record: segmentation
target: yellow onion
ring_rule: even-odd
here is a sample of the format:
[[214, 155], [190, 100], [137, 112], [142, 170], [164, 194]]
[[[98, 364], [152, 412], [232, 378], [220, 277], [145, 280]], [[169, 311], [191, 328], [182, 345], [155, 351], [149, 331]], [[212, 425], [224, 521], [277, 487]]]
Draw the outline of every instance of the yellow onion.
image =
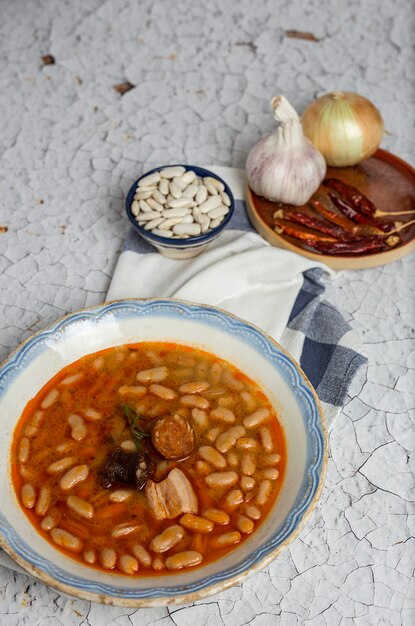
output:
[[354, 165], [371, 156], [378, 148], [382, 139], [384, 131], [383, 120], [379, 111], [369, 100], [357, 94], [350, 92], [340, 92], [336, 91], [322, 96], [310, 104], [302, 115], [302, 123], [305, 135], [323, 155], [328, 165], [339, 167]]

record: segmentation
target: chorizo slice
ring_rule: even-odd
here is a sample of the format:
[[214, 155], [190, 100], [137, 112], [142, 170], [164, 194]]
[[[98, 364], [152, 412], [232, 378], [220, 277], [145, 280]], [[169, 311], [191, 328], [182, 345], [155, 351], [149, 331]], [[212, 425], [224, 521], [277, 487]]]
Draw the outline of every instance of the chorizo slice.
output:
[[165, 459], [172, 460], [182, 460], [190, 456], [194, 449], [195, 445], [195, 433], [191, 424], [185, 419], [178, 414], [174, 414], [159, 419], [152, 430], [151, 439], [154, 447]]

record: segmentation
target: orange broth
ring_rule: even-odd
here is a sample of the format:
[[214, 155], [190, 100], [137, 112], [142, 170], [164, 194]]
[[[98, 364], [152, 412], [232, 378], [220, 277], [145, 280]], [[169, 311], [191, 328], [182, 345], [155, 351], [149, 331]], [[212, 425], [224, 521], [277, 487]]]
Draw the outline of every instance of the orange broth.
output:
[[[50, 380], [26, 406], [15, 430], [12, 451], [12, 478], [15, 491], [23, 510], [37, 531], [56, 548], [82, 563], [103, 570], [100, 555], [104, 548], [112, 548], [117, 553], [117, 563], [109, 571], [123, 574], [118, 565], [121, 554], [132, 554], [137, 544], [146, 548], [159, 569], [137, 563], [138, 571], [132, 575], [159, 575], [175, 573], [164, 568], [164, 558], [183, 551], [196, 550], [202, 557], [201, 566], [216, 560], [242, 543], [252, 533], [237, 531], [242, 516], [251, 520], [253, 532], [264, 519], [275, 501], [283, 481], [286, 462], [286, 448], [283, 431], [269, 400], [257, 385], [234, 366], [204, 351], [172, 343], [147, 342], [107, 349], [84, 357], [66, 367]], [[132, 438], [126, 418], [119, 406], [126, 404], [149, 421], [176, 412], [192, 424], [197, 443], [190, 457], [181, 461], [165, 461], [150, 445], [149, 451], [156, 463], [155, 481], [164, 480], [173, 467], [180, 468], [189, 480], [197, 497], [200, 517], [208, 507], [228, 513], [229, 523], [225, 525], [215, 523], [211, 532], [201, 533], [186, 529], [186, 536], [165, 554], [155, 554], [148, 548], [151, 539], [173, 524], [180, 524], [180, 518], [158, 521], [151, 515], [144, 491], [128, 484], [104, 489], [100, 480], [107, 456], [123, 442]], [[231, 488], [211, 488], [205, 482], [206, 475], [219, 470], [202, 460], [198, 452], [200, 446], [215, 446], [212, 429], [217, 428], [220, 433], [235, 425], [242, 424], [245, 418], [261, 408], [269, 409], [269, 418], [255, 428], [247, 428], [244, 437], [255, 441], [255, 449], [238, 448], [239, 440], [225, 455], [228, 470], [235, 471], [241, 477], [244, 456], [250, 454], [256, 468], [249, 476], [255, 480], [255, 487], [242, 491], [239, 483]], [[137, 382], [137, 372], [161, 366], [168, 366], [168, 377], [160, 384], [178, 393], [174, 400], [163, 400], [148, 391], [138, 399], [131, 389], [143, 384]], [[178, 388], [184, 383], [202, 380], [210, 383], [208, 391], [197, 394], [209, 400], [206, 428], [202, 428], [192, 417], [193, 408], [182, 405]], [[52, 476], [46, 469], [53, 463], [66, 456], [76, 459], [72, 465], [87, 464], [89, 476], [69, 491], [63, 492], [58, 483], [66, 470]], [[49, 531], [41, 528], [42, 521], [49, 517], [54, 520], [54, 526], [67, 531], [80, 540], [82, 549], [69, 550], [53, 542]], [[91, 504], [94, 511], [92, 519], [85, 519], [67, 506], [67, 495], [74, 495]], [[74, 413], [83, 417], [88, 435], [81, 441], [73, 440], [67, 418]], [[257, 503], [260, 486], [270, 468], [278, 468], [279, 476], [272, 478], [270, 492], [263, 506]], [[210, 412], [219, 406], [228, 407], [235, 414], [235, 423], [230, 425], [210, 417]], [[240, 538], [236, 543], [222, 547], [213, 547], [214, 539], [228, 532], [239, 532]], [[133, 534], [122, 538], [112, 538], [111, 533], [114, 527], [126, 522], [138, 528]], [[46, 512], [36, 513], [37, 497], [45, 486], [51, 491]], [[109, 496], [117, 488], [132, 489], [129, 499], [119, 503], [110, 501]], [[21, 501], [23, 485], [32, 485], [36, 497], [30, 508]], [[243, 494], [243, 501], [237, 506], [226, 504], [227, 495], [235, 489]], [[58, 390], [59, 396], [48, 408], [42, 409], [41, 404], [52, 390]], [[272, 450], [265, 451], [261, 431], [266, 428], [272, 440]], [[22, 439], [29, 440], [30, 450], [27, 459], [20, 460]], [[213, 364], [220, 364], [221, 380], [212, 382]], [[85, 416], [88, 408], [98, 412], [100, 418], [90, 422]], [[258, 520], [246, 515], [253, 506], [261, 512]], [[93, 563], [85, 561], [86, 550], [96, 555]], [[78, 379], [68, 383], [76, 374]], [[268, 463], [273, 454], [273, 464]]]

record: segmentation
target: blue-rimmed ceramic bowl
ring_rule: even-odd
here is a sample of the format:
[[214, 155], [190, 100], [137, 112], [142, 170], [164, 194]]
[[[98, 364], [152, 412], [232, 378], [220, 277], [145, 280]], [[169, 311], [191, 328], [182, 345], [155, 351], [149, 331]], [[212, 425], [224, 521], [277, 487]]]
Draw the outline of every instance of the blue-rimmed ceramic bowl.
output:
[[[211, 171], [200, 167], [186, 164], [172, 164], [158, 167], [146, 172], [133, 184], [128, 193], [126, 200], [126, 209], [127, 215], [133, 227], [142, 238], [157, 249], [162, 254], [170, 258], [179, 259], [186, 259], [194, 257], [201, 253], [226, 227], [233, 215], [235, 204], [232, 192], [226, 182]], [[204, 234], [196, 236], [192, 236], [187, 239], [173, 239], [152, 234], [142, 226], [139, 225], [131, 209], [137, 187], [140, 180], [150, 174], [178, 166], [185, 167], [186, 171], [194, 171], [198, 177], [211, 177], [223, 183], [226, 192], [230, 199], [231, 203], [229, 211], [219, 226]]]
[[[0, 368], [0, 415], [2, 435], [0, 439], [0, 545], [29, 573], [64, 593], [89, 600], [132, 607], [187, 603], [221, 591], [266, 566], [297, 536], [314, 507], [321, 492], [327, 459], [327, 446], [324, 420], [316, 393], [300, 368], [278, 344], [256, 327], [224, 311], [211, 307], [169, 299], [116, 301], [71, 314], [25, 341]], [[281, 491], [271, 511], [254, 533], [237, 548], [220, 559], [197, 569], [159, 577], [130, 577], [103, 572], [79, 563], [57, 550], [40, 536], [21, 509], [12, 486], [10, 454], [14, 429], [26, 404], [48, 380], [64, 367], [85, 355], [108, 347], [141, 341], [172, 341], [204, 349], [234, 364], [260, 385], [276, 408], [285, 434], [287, 449], [287, 466]]]

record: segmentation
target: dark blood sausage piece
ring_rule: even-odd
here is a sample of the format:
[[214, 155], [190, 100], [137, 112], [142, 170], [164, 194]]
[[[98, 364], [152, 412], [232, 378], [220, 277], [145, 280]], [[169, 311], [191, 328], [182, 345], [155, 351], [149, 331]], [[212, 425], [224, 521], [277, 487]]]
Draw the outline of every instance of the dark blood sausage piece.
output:
[[127, 452], [120, 448], [115, 448], [107, 458], [101, 478], [101, 483], [104, 488], [108, 488], [118, 483], [123, 483], [135, 485], [140, 489], [144, 487], [147, 481], [152, 475], [154, 471], [154, 462], [149, 458], [147, 453], [143, 450], [135, 452]]
[[190, 423], [179, 415], [175, 414], [164, 417], [158, 420], [153, 429], [151, 435], [152, 442], [155, 449], [165, 458], [171, 460], [182, 460], [190, 456], [194, 449], [195, 445], [195, 435], [194, 430]]

